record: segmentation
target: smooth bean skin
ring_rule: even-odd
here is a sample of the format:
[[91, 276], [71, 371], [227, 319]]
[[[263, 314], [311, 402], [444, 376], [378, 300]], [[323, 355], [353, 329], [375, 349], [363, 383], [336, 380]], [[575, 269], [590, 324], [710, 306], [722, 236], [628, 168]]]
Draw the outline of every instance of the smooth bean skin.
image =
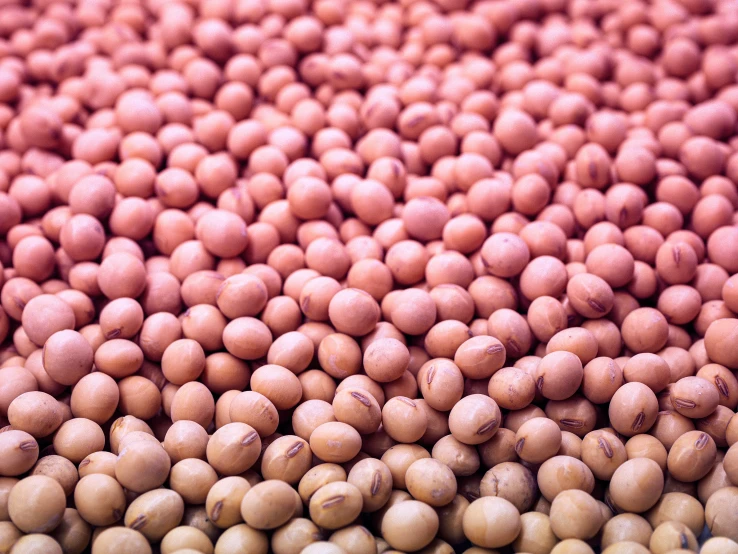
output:
[[[662, 471], [656, 462], [647, 458], [634, 458], [623, 463], [613, 474], [610, 484], [610, 494], [613, 500], [617, 505], [630, 512], [642, 512], [651, 508], [658, 500], [663, 490], [662, 477]], [[640, 486], [634, 484], [643, 479]]]
[[128, 505], [124, 518], [125, 526], [140, 532], [150, 541], [159, 541], [168, 532], [179, 524], [183, 516], [184, 510], [184, 503], [182, 499], [176, 492], [162, 489], [158, 489], [144, 493]]
[[240, 509], [244, 521], [255, 529], [272, 529], [280, 526], [288, 520], [294, 511], [294, 496], [296, 492], [284, 482], [277, 480], [266, 480], [249, 489], [242, 499]]
[[207, 2], [4, 2], [0, 18], [0, 552], [70, 554], [390, 553], [665, 554], [738, 550], [738, 352], [738, 20], [732, 0], [628, 2], [572, 0], [387, 2], [280, 0]]
[[[520, 515], [512, 504], [504, 499], [492, 497], [483, 497], [471, 503], [464, 514], [463, 522], [464, 532], [474, 544], [486, 548], [496, 548], [511, 543], [519, 535], [521, 528]], [[504, 528], [493, 527], [489, 525], [490, 518], [508, 523]]]
[[10, 519], [20, 530], [26, 533], [40, 533], [52, 531], [61, 521], [67, 500], [63, 489], [59, 483], [50, 477], [39, 475], [27, 477], [14, 486], [8, 497], [8, 511]]
[[[428, 505], [418, 501], [408, 500], [394, 505], [388, 510], [382, 521], [382, 535], [392, 547], [414, 550], [419, 550], [431, 542], [438, 531], [439, 521], [437, 514]], [[407, 533], [410, 529], [413, 533]]]
[[[573, 489], [561, 493], [553, 500], [550, 513], [552, 529], [557, 536], [562, 539], [575, 538], [582, 540], [595, 535], [600, 529], [602, 522], [599, 517], [592, 517], [593, 513], [599, 515], [599, 508], [594, 499], [584, 491]], [[582, 518], [586, 512], [590, 512], [590, 519]], [[581, 517], [571, 517], [576, 514]]]

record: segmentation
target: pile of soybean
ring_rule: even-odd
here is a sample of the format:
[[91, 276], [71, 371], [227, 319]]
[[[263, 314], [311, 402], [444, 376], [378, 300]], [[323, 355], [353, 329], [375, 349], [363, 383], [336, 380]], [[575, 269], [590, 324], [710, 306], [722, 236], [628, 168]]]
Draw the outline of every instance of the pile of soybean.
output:
[[0, 554], [371, 554], [408, 553], [635, 554], [738, 554], [738, 2], [727, 0], [5, 0], [0, 12]]

